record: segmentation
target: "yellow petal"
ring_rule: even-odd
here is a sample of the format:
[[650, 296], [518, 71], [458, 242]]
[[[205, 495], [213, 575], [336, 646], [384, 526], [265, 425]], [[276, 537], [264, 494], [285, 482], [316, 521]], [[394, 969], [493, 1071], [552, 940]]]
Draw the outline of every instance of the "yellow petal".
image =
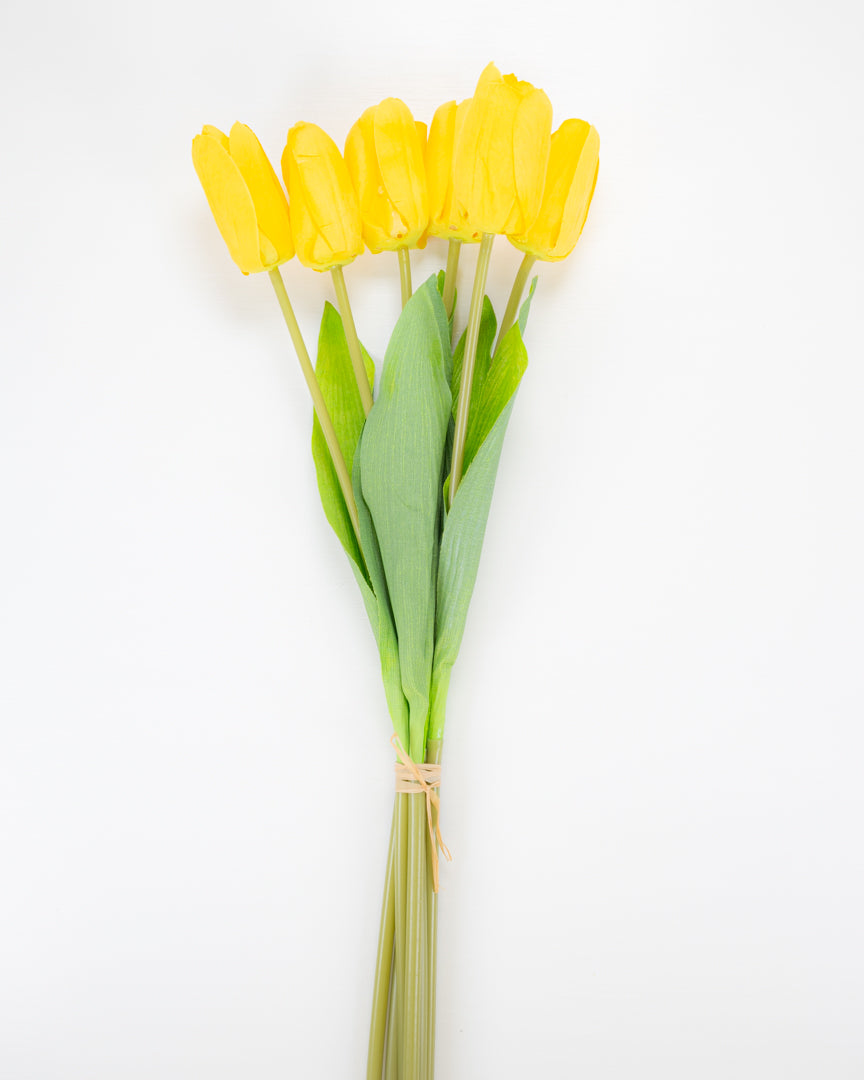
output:
[[358, 198], [362, 227], [363, 239], [374, 254], [385, 249], [388, 245], [393, 224], [393, 208], [386, 194], [375, 148], [374, 119], [375, 107], [369, 107], [349, 130], [345, 146], [345, 162]]
[[510, 237], [515, 246], [540, 258], [552, 261], [564, 258], [572, 251], [584, 225], [596, 181], [599, 156], [599, 137], [595, 129], [584, 121], [571, 119], [564, 122], [552, 136], [550, 154], [541, 208], [538, 216], [529, 229]]
[[219, 139], [208, 134], [202, 134], [193, 139], [192, 149], [193, 163], [206, 195], [218, 227], [233, 259], [245, 274], [264, 270], [260, 257], [258, 224], [252, 198], [240, 171]]
[[[424, 170], [425, 168], [425, 153], [428, 135], [428, 128], [424, 121], [415, 121], [416, 126], [421, 148], [424, 158]], [[429, 234], [427, 229], [419, 236], [413, 245], [421, 250], [426, 248]], [[428, 177], [427, 179], [427, 203], [428, 201]]]
[[227, 151], [229, 148], [229, 141], [228, 136], [215, 126], [211, 125], [204, 125], [202, 129], [202, 134], [207, 135], [218, 140]]
[[422, 234], [428, 222], [428, 209], [423, 148], [411, 112], [403, 102], [395, 98], [387, 98], [374, 109], [374, 145], [383, 186], [394, 211], [391, 233], [392, 246], [413, 245]]
[[445, 103], [436, 110], [430, 127], [425, 156], [429, 218], [428, 234], [445, 239], [457, 239], [468, 242], [480, 240], [480, 233], [464, 220], [460, 220], [454, 208], [453, 193], [453, 164], [454, 144], [463, 126], [470, 98], [458, 104], [454, 101]]
[[539, 212], [544, 189], [544, 184], [551, 142], [552, 105], [547, 95], [541, 90], [532, 90], [519, 103], [515, 113], [513, 133], [513, 161], [516, 201], [518, 212], [505, 226], [503, 232], [522, 231], [530, 227]]
[[266, 254], [262, 243], [261, 257], [267, 269], [289, 259], [294, 255], [287, 199], [272, 167], [257, 138], [248, 126], [236, 122], [231, 129], [228, 149], [233, 160], [242, 174], [254, 203], [259, 229], [266, 241], [269, 248]]
[[459, 220], [483, 232], [515, 231], [528, 225], [539, 209], [551, 129], [551, 104], [544, 92], [510, 74], [502, 77], [494, 64], [489, 64], [481, 75], [460, 131], [456, 135], [454, 153], [454, 209]]
[[282, 159], [282, 170], [290, 201], [294, 243], [298, 257], [303, 264], [322, 271], [351, 261], [363, 251], [358, 202], [346, 164], [334, 142], [319, 126], [308, 123], [297, 123], [290, 129]]
[[466, 113], [463, 125], [454, 146], [454, 209], [460, 222], [472, 221], [483, 232], [497, 232], [509, 215], [513, 201], [512, 152], [512, 118], [509, 97], [495, 64], [489, 64], [482, 73]]
[[560, 235], [553, 257], [557, 259], [563, 258], [570, 253], [578, 240], [586, 221], [596, 184], [599, 167], [599, 135], [594, 127], [590, 126], [583, 143], [565, 207]]
[[440, 105], [435, 112], [430, 126], [425, 154], [425, 161], [430, 222], [430, 231], [441, 226], [446, 227], [444, 216], [452, 195], [452, 177], [453, 147], [457, 104], [455, 100]]
[[345, 158], [359, 201], [364, 240], [371, 251], [393, 250], [415, 245], [424, 231], [428, 218], [423, 150], [418, 127], [406, 105], [397, 99], [390, 98], [366, 110], [352, 128], [346, 141]]

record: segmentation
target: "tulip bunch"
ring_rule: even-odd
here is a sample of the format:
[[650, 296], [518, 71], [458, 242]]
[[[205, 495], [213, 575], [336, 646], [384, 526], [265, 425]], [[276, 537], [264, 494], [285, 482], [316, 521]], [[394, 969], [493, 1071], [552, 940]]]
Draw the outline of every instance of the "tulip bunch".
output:
[[[552, 106], [545, 92], [488, 64], [469, 100], [440, 105], [427, 129], [400, 99], [390, 98], [364, 111], [347, 136], [343, 153], [318, 125], [302, 122], [290, 128], [281, 161], [284, 189], [252, 130], [238, 122], [228, 135], [209, 125], [192, 141], [193, 162], [230, 255], [244, 274], [269, 273], [314, 405], [312, 452], [324, 511], [348, 556], [376, 637], [399, 765], [374, 986], [367, 1080], [432, 1080], [434, 1047], [440, 764], [449, 676], [459, 649], [479, 560], [503, 438], [527, 358], [523, 338], [533, 287], [522, 303], [535, 260], [560, 261], [574, 249], [587, 217], [597, 177], [599, 142], [596, 130], [583, 120], [567, 119], [552, 133]], [[343, 271], [364, 249], [397, 254], [403, 307], [387, 348], [376, 397], [374, 362], [360, 344]], [[338, 308], [325, 304], [314, 368], [278, 268], [295, 254], [306, 267], [331, 274]], [[493, 240], [501, 233], [524, 255], [499, 327], [485, 290]], [[453, 313], [461, 245], [480, 244], [465, 332], [452, 348]], [[431, 238], [448, 241], [446, 269], [412, 291], [410, 252]]]

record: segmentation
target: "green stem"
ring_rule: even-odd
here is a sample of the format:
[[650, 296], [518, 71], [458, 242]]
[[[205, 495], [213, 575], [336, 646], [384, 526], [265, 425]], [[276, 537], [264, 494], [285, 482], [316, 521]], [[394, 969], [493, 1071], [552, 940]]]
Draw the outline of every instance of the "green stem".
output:
[[384, 1065], [384, 1080], [399, 1080], [398, 1024], [396, 1020], [398, 1009], [396, 970], [396, 962], [394, 957], [390, 982], [388, 1005], [388, 1022], [386, 1048], [386, 1055]]
[[393, 962], [393, 952], [395, 929], [395, 862], [397, 819], [397, 809], [395, 799], [386, 868], [375, 975], [373, 986], [373, 998], [367, 1066], [367, 1080], [381, 1080], [383, 1065]]
[[448, 244], [448, 251], [443, 293], [442, 298], [447, 316], [450, 318], [453, 312], [456, 289], [458, 267], [462, 241], [455, 239], [451, 239]]
[[451, 507], [461, 481], [469, 414], [471, 392], [486, 281], [494, 238], [494, 234], [484, 233], [481, 241], [470, 305], [456, 419], [455, 423], [449, 496]]
[[313, 402], [313, 406], [327, 445], [359, 545], [359, 524], [353, 487], [331, 418], [313, 367], [278, 267], [274, 268], [268, 272], [290, 334]]
[[398, 249], [398, 258], [400, 274], [401, 296], [403, 309], [412, 295], [412, 288], [410, 258], [409, 249], [406, 247]]
[[[434, 892], [430, 850], [430, 858], [427, 870], [427, 931], [426, 940], [427, 1018], [427, 1070], [429, 1080], [433, 1080], [434, 1073], [436, 1021], [437, 981], [437, 938], [438, 916], [438, 895]], [[442, 741], [430, 738], [427, 743], [426, 763], [440, 765], [442, 752]], [[437, 812], [433, 809], [433, 826], [437, 824]]]
[[536, 261], [536, 256], [526, 252], [516, 276], [499, 330], [498, 338], [493, 355], [497, 354], [506, 333], [516, 321], [519, 307], [530, 273]]
[[[405, 1028], [404, 1011], [407, 937], [406, 932], [409, 829], [407, 795], [399, 794], [396, 798], [396, 843], [395, 948], [393, 977], [395, 985], [394, 1005], [391, 1025], [394, 1035], [394, 1045], [398, 1076], [405, 1076], [403, 1055]], [[390, 1053], [388, 1040], [388, 1058]]]
[[426, 952], [425, 942], [427, 927], [427, 835], [426, 798], [422, 793], [402, 796], [408, 800], [408, 817], [409, 821], [405, 929], [405, 974], [403, 1004], [403, 1075], [412, 1080], [425, 1080], [427, 1059], [426, 1048], [426, 994], [427, 988], [424, 967]]
[[343, 273], [341, 266], [333, 266], [331, 271], [350, 356], [365, 415], [368, 416], [373, 404], [372, 390], [370, 386], [354, 321]]

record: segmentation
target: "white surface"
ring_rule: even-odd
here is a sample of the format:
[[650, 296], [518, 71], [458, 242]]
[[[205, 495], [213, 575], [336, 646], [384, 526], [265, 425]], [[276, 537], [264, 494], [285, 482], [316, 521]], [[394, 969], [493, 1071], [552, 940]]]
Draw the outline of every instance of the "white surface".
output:
[[[862, 270], [860, 5], [849, 3], [498, 4], [488, 16], [465, 4], [108, 3], [5, 6], [1, 34], [4, 117], [2, 308], [2, 744], [0, 748], [0, 1075], [9, 1080], [208, 1080], [361, 1077], [390, 796], [388, 725], [371, 634], [348, 567], [320, 512], [308, 449], [309, 404], [267, 280], [241, 278], [223, 248], [190, 165], [189, 142], [202, 123], [249, 122], [277, 160], [290, 123], [320, 121], [340, 141], [362, 108], [394, 92], [428, 120], [438, 101], [467, 95], [489, 58], [548, 89], [557, 114], [589, 117], [602, 134], [601, 175], [590, 219], [574, 258], [543, 270], [528, 336], [531, 363], [511, 425], [468, 629], [451, 690], [444, 827], [456, 860], [442, 875], [439, 1078], [857, 1079], [864, 1075], [862, 560]], [[399, 302], [394, 263], [368, 256], [347, 271], [362, 334], [379, 359]], [[292, 263], [285, 275], [311, 341], [330, 283]], [[502, 303], [519, 257], [499, 240], [490, 291]], [[437, 244], [415, 266], [417, 281], [439, 265]]]

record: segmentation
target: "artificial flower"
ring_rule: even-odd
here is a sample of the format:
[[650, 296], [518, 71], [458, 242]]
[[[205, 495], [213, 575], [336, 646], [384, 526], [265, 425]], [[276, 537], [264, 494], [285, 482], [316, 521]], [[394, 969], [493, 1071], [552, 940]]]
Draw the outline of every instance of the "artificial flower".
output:
[[274, 171], [256, 136], [245, 124], [235, 123], [228, 136], [212, 125], [205, 125], [201, 134], [193, 138], [192, 151], [193, 163], [218, 227], [233, 259], [244, 274], [269, 270], [291, 258], [294, 253], [288, 203]]
[[389, 98], [365, 111], [349, 132], [345, 147], [345, 160], [359, 200], [363, 237], [372, 253], [415, 246], [425, 231], [428, 220], [428, 208], [424, 159], [424, 140], [407, 106], [397, 98]]
[[457, 105], [456, 101], [445, 102], [436, 110], [429, 131], [425, 157], [430, 219], [428, 229], [430, 235], [450, 240], [479, 241], [480, 232], [458, 217], [453, 204], [453, 155], [455, 139], [463, 124], [471, 99], [467, 99]]
[[523, 233], [530, 227], [539, 212], [550, 146], [552, 106], [545, 92], [510, 74], [503, 76], [491, 62], [483, 71], [454, 142], [453, 202], [459, 222], [482, 233]]
[[347, 264], [363, 251], [359, 204], [345, 161], [330, 136], [315, 124], [299, 122], [289, 130], [281, 162], [284, 181], [288, 190], [291, 207], [294, 241], [298, 258], [306, 266], [322, 271]]
[[550, 153], [542, 202], [538, 217], [526, 231], [509, 237], [512, 243], [521, 250], [543, 260], [554, 261], [565, 258], [573, 250], [583, 228], [590, 206], [598, 173], [599, 157], [599, 137], [595, 128], [584, 120], [570, 119], [564, 122], [552, 136]]

